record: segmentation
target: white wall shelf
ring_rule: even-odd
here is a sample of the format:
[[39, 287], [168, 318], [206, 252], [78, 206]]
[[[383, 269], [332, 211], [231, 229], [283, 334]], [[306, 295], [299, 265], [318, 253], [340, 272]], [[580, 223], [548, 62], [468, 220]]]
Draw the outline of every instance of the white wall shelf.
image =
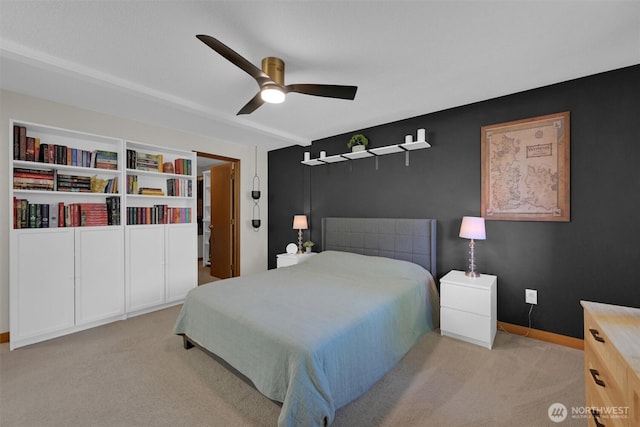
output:
[[349, 152], [335, 155], [301, 161], [302, 164], [310, 166], [314, 166], [364, 158], [404, 152], [407, 153], [414, 150], [430, 148], [431, 146], [427, 141], [415, 141], [413, 142], [408, 142], [375, 148], [367, 150], [353, 152]]

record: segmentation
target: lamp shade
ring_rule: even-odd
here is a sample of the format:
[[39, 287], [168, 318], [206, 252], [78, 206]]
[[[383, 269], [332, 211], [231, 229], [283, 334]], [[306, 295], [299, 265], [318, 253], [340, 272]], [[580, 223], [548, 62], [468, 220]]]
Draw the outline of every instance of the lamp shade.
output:
[[295, 215], [293, 221], [293, 229], [304, 230], [308, 229], [307, 219], [306, 215]]
[[480, 217], [475, 217], [465, 216], [462, 220], [461, 226], [460, 228], [459, 237], [469, 239], [482, 240], [486, 239], [485, 222], [484, 218]]

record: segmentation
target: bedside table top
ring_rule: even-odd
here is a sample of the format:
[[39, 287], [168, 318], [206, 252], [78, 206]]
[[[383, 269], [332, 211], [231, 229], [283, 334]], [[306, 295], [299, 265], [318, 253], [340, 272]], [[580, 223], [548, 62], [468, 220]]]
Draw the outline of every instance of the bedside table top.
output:
[[464, 271], [452, 270], [441, 278], [440, 283], [444, 282], [451, 283], [468, 286], [488, 287], [497, 281], [497, 276], [493, 275], [486, 274], [482, 274], [478, 277], [470, 277], [466, 276]]

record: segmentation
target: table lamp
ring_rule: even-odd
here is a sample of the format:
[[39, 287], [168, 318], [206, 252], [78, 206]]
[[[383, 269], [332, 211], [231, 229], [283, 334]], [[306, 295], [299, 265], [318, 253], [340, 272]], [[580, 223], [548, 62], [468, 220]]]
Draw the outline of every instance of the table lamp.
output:
[[485, 223], [484, 217], [476, 217], [464, 216], [460, 228], [459, 237], [463, 238], [470, 239], [469, 246], [469, 265], [465, 275], [469, 277], [479, 277], [480, 275], [476, 270], [474, 247], [475, 247], [475, 240], [486, 240]]
[[302, 230], [308, 229], [307, 219], [306, 215], [295, 215], [293, 221], [293, 229], [298, 229], [298, 249], [297, 254], [303, 254], [302, 243]]

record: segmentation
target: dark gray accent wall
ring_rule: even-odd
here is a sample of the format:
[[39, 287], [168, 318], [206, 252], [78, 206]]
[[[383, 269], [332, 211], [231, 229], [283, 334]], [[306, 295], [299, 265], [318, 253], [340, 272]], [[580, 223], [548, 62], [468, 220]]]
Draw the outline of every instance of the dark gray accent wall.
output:
[[[438, 220], [438, 278], [450, 270], [466, 268], [468, 241], [457, 237], [462, 215], [480, 215], [480, 151], [482, 126], [566, 111], [571, 112], [571, 221], [566, 223], [544, 222], [486, 221], [487, 240], [477, 242], [476, 251], [479, 272], [498, 275], [498, 320], [527, 327], [529, 306], [524, 302], [524, 288], [538, 289], [538, 300], [531, 317], [533, 328], [575, 337], [583, 337], [580, 299], [640, 307], [640, 284], [637, 264], [640, 259], [640, 65], [621, 69], [464, 106], [317, 140], [309, 147], [290, 147], [269, 152], [269, 268], [275, 268], [276, 254], [284, 252], [287, 243], [297, 241], [297, 232], [291, 228], [294, 214], [306, 213], [311, 221], [304, 238], [320, 243], [321, 218], [326, 216], [434, 218]], [[410, 165], [406, 167], [403, 152], [379, 157], [377, 171], [374, 158], [369, 158], [313, 167], [302, 165], [303, 153], [308, 150], [315, 159], [323, 149], [329, 155], [347, 152], [346, 144], [353, 133], [362, 132], [368, 137], [372, 148], [403, 142], [405, 134], [415, 134], [417, 128], [426, 128], [431, 148], [410, 153]]]

